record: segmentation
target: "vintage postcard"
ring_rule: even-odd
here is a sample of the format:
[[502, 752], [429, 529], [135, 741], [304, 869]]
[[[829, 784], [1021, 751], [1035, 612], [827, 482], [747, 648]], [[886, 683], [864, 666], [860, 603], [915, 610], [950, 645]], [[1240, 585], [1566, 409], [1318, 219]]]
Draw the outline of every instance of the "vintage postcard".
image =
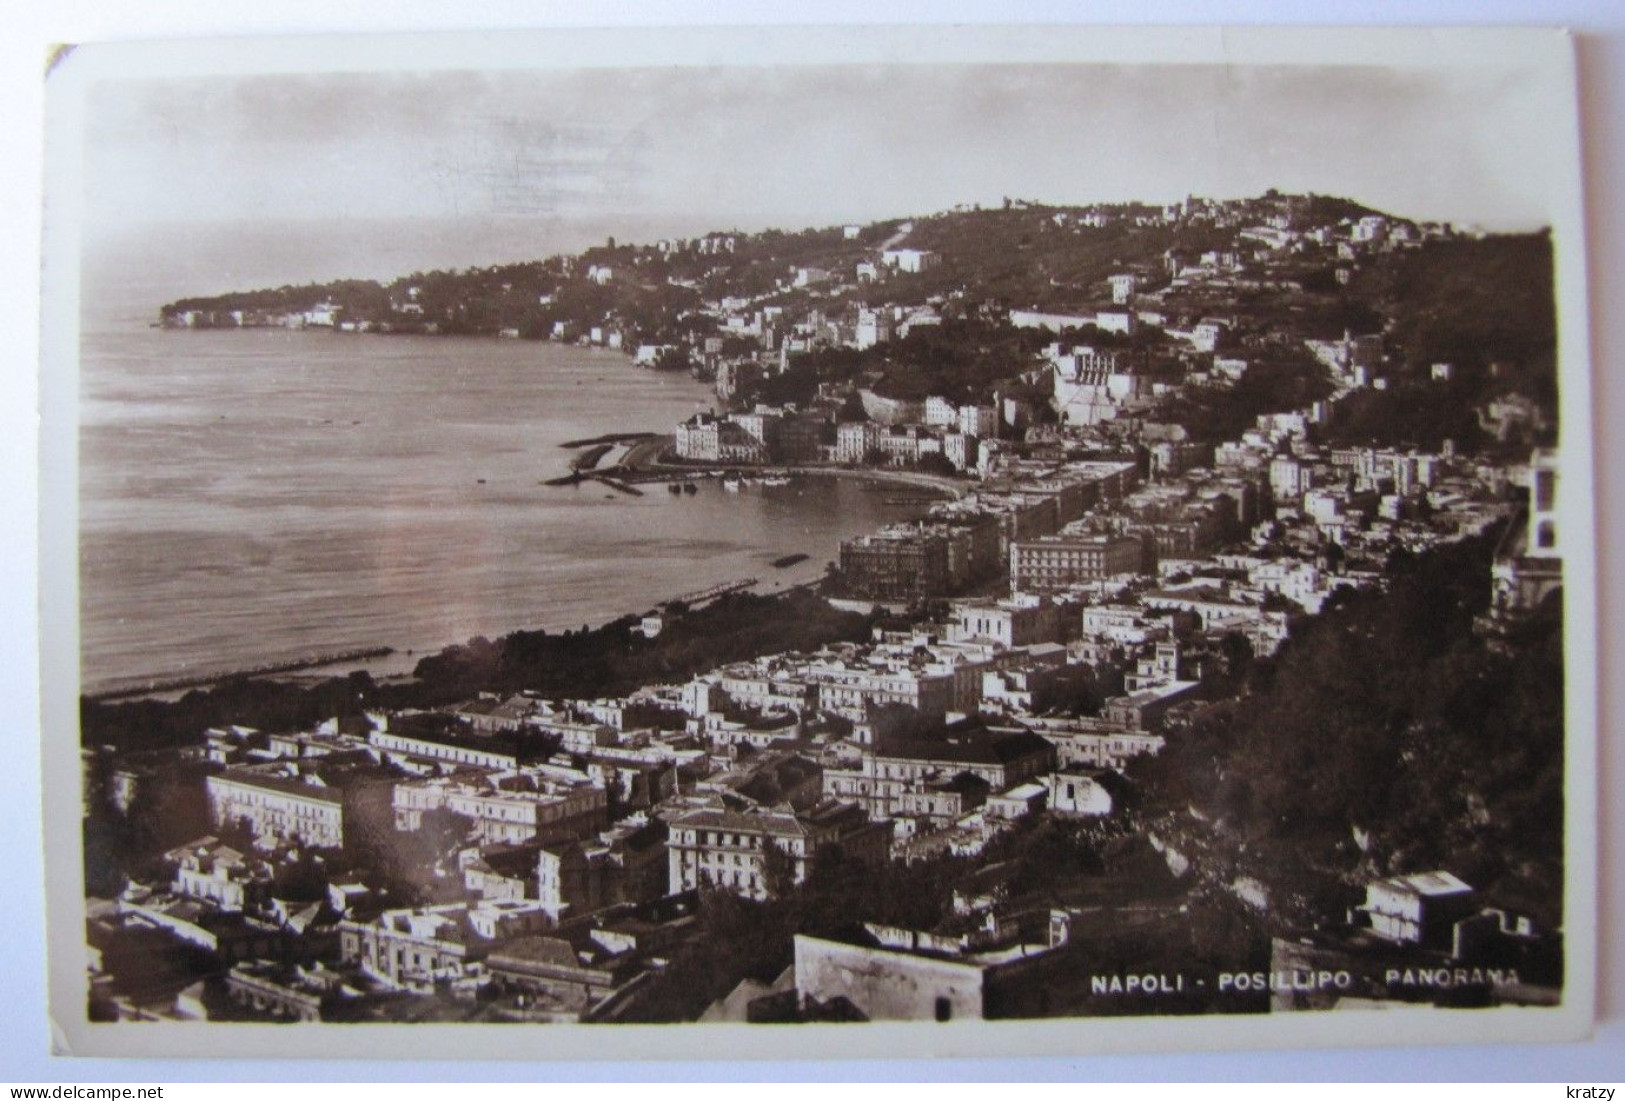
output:
[[1588, 361], [1573, 42], [1559, 30], [1454, 31], [836, 27], [95, 44], [63, 49], [47, 74], [42, 623], [52, 1014], [59, 1051], [100, 1055], [651, 1057], [1017, 1053], [1580, 1038], [1590, 1029], [1595, 988], [1595, 616]]

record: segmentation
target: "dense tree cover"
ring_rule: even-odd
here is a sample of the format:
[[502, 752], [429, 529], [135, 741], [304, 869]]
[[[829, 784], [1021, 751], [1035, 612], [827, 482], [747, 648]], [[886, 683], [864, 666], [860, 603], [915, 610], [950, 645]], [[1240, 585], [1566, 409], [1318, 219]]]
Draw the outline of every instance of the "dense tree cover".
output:
[[[1316, 429], [1316, 439], [1332, 446], [1416, 447], [1436, 454], [1447, 439], [1465, 453], [1482, 452], [1494, 442], [1479, 426], [1474, 407], [1475, 388], [1459, 382], [1439, 383], [1406, 379], [1394, 381], [1387, 390], [1364, 389], [1351, 392], [1335, 403], [1329, 423]], [[1528, 445], [1515, 446], [1515, 455], [1527, 460]]]
[[94, 781], [83, 831], [83, 864], [87, 896], [106, 898], [115, 897], [133, 877], [150, 880], [163, 873], [157, 855], [211, 833], [230, 843], [234, 840], [212, 825], [201, 772], [176, 769], [162, 775], [152, 776], [138, 786], [136, 797], [124, 815], [115, 814], [104, 797], [105, 786], [99, 778]]
[[[1389, 390], [1353, 394], [1341, 404], [1324, 437], [1331, 443], [1414, 443], [1430, 447], [1449, 437], [1468, 450], [1484, 450], [1492, 444], [1479, 429], [1472, 410], [1495, 396], [1515, 393], [1531, 399], [1556, 423], [1556, 326], [1552, 245], [1548, 232], [1429, 242], [1422, 248], [1391, 254], [1359, 270], [1349, 289], [1350, 300], [1365, 303], [1388, 320], [1387, 338], [1402, 357]], [[1453, 365], [1455, 376], [1447, 385], [1430, 381], [1431, 365], [1440, 362]], [[1515, 452], [1528, 448], [1529, 440], [1511, 445]]]
[[999, 385], [1039, 366], [1038, 352], [1054, 338], [1043, 330], [1023, 329], [966, 319], [912, 329], [904, 339], [880, 345], [883, 374], [874, 389], [884, 397], [918, 400], [937, 394], [953, 402], [988, 402]]
[[1400, 564], [1388, 593], [1361, 593], [1304, 625], [1275, 660], [1255, 667], [1246, 698], [1215, 709], [1172, 738], [1161, 756], [1134, 761], [1129, 774], [1145, 791], [1147, 821], [1205, 823], [1189, 830], [1217, 847], [1207, 858], [1278, 887], [1285, 920], [1334, 916], [1357, 884], [1373, 876], [1446, 867], [1500, 901], [1554, 924], [1561, 920], [1564, 712], [1561, 614], [1556, 602], [1515, 636], [1509, 649], [1492, 648], [1472, 632], [1473, 617], [1487, 606], [1490, 540], [1481, 537]]
[[1156, 411], [1159, 420], [1184, 426], [1193, 440], [1213, 444], [1239, 439], [1243, 432], [1255, 426], [1259, 415], [1301, 410], [1329, 395], [1333, 387], [1326, 369], [1301, 349], [1253, 361], [1244, 375], [1232, 386], [1224, 388], [1187, 387]]
[[947, 320], [939, 325], [913, 327], [905, 337], [860, 350], [853, 348], [824, 348], [794, 358], [787, 371], [764, 380], [760, 400], [772, 402], [807, 402], [824, 383], [872, 381], [872, 388], [882, 396], [915, 401], [935, 394], [956, 402], [988, 401], [996, 388], [1039, 366], [1038, 352], [1055, 338], [1044, 330], [1025, 329], [973, 319]]
[[360, 816], [346, 841], [345, 861], [365, 871], [368, 884], [388, 895], [392, 904], [415, 906], [454, 901], [462, 897], [462, 877], [456, 873], [456, 853], [474, 840], [473, 822], [470, 818], [442, 808], [424, 812], [419, 829], [407, 831], [395, 830], [392, 811], [386, 806]]
[[771, 295], [797, 268], [816, 269], [851, 277], [853, 265], [890, 234], [897, 223], [882, 223], [864, 227], [857, 241], [846, 240], [842, 226], [811, 228], [795, 231], [769, 229], [753, 235], [735, 234], [735, 250], [710, 258], [691, 252], [677, 254], [667, 261], [675, 275], [700, 280], [702, 290], [710, 297]]
[[868, 617], [834, 610], [818, 596], [799, 590], [776, 597], [734, 592], [700, 609], [670, 620], [655, 640], [633, 630], [639, 618], [625, 617], [596, 629], [565, 633], [517, 632], [493, 643], [479, 638], [420, 661], [415, 674], [421, 681], [457, 692], [530, 690], [552, 696], [588, 697], [624, 694], [642, 685], [679, 680], [725, 663], [774, 652], [815, 649], [829, 641], [867, 638], [870, 624]]
[[[352, 280], [184, 298], [163, 308], [167, 315], [186, 309], [303, 311], [325, 300], [339, 305], [343, 320], [387, 320], [398, 329], [412, 329], [431, 322], [447, 333], [491, 332], [512, 327], [527, 336], [546, 336], [555, 321], [583, 327], [613, 318], [652, 343], [680, 337], [699, 297], [769, 299], [776, 305], [838, 307], [851, 300], [914, 304], [933, 298], [952, 300], [965, 287], [977, 287], [980, 297], [1021, 308], [1074, 308], [1080, 299], [1099, 299], [1107, 276], [1132, 265], [1154, 271], [1168, 250], [1191, 255], [1235, 245], [1238, 230], [1199, 222], [1135, 226], [1133, 216], [1159, 213], [1160, 207], [1126, 207], [1104, 228], [1081, 225], [1080, 209], [1013, 202], [999, 209], [954, 210], [916, 219], [901, 245], [937, 251], [942, 263], [920, 274], [889, 273], [885, 281], [847, 292], [843, 299], [825, 299], [818, 285], [789, 289], [789, 279], [798, 268], [823, 269], [850, 280], [855, 263], [873, 259], [875, 249], [897, 237], [901, 219], [869, 224], [850, 240], [840, 226], [732, 234], [733, 250], [669, 249], [610, 242], [569, 257], [449, 271], [416, 272], [387, 283]], [[1354, 204], [1312, 198], [1293, 200], [1310, 218], [1336, 218], [1336, 210], [1365, 211]], [[611, 267], [615, 276], [605, 285], [586, 279], [593, 265]], [[1257, 213], [1275, 209], [1275, 197], [1267, 195]]]
[[1512, 377], [1493, 380], [1482, 370], [1493, 361], [1536, 369], [1528, 378], [1549, 377], [1557, 344], [1552, 243], [1548, 232], [1435, 241], [1421, 248], [1388, 255], [1375, 264], [1360, 270], [1348, 289], [1353, 297], [1369, 299], [1392, 322], [1391, 336], [1404, 351], [1404, 364], [1412, 373], [1425, 374], [1433, 362], [1451, 362], [1491, 392], [1512, 387]]
[[1237, 231], [1204, 225], [1155, 225], [1139, 227], [1124, 219], [1099, 228], [1054, 221], [1061, 207], [1024, 207], [945, 213], [917, 221], [908, 246], [933, 250], [943, 258], [938, 267], [887, 286], [889, 296], [901, 291], [904, 301], [918, 301], [965, 286], [975, 286], [982, 297], [1002, 302], [1011, 308], [1075, 309], [1081, 297], [1099, 300], [1104, 294], [1106, 277], [1131, 267], [1159, 268], [1165, 251], [1179, 246], [1197, 255], [1206, 250], [1232, 247]]
[[80, 700], [81, 743], [88, 747], [111, 747], [121, 752], [197, 744], [204, 729], [235, 723], [265, 730], [308, 729], [326, 718], [356, 716], [369, 708], [379, 706], [384, 698], [368, 673], [355, 673], [303, 688], [272, 680], [236, 678], [226, 680], [211, 688], [190, 691], [177, 700], [140, 699], [123, 702]]
[[163, 307], [163, 313], [168, 314], [192, 310], [224, 310], [237, 309], [287, 311], [305, 311], [322, 302], [331, 302], [359, 313], [387, 308], [388, 296], [385, 286], [373, 280], [339, 280], [332, 283], [292, 285], [210, 296], [194, 296], [180, 299]]
[[180, 299], [163, 307], [161, 314], [169, 317], [186, 310], [261, 310], [273, 312], [303, 312], [323, 302], [336, 306], [339, 321], [385, 322], [398, 331], [420, 331], [431, 323], [446, 335], [494, 334], [508, 328], [531, 340], [549, 337], [559, 322], [578, 333], [609, 320], [634, 330], [643, 341], [660, 343], [706, 335], [715, 329], [715, 321], [693, 313], [700, 300], [698, 292], [628, 267], [614, 269], [616, 274], [607, 284], [586, 279], [586, 257], [576, 272], [568, 271], [562, 259], [455, 271], [416, 272], [384, 284], [369, 280], [348, 280]]

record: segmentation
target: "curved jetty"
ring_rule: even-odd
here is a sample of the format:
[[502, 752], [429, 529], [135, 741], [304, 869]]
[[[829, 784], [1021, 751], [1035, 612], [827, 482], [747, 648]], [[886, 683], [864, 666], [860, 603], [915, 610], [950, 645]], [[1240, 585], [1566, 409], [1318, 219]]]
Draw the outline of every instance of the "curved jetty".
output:
[[579, 471], [591, 471], [607, 453], [614, 448], [615, 443], [599, 443], [591, 446], [585, 451], [572, 459], [570, 465], [572, 470]]

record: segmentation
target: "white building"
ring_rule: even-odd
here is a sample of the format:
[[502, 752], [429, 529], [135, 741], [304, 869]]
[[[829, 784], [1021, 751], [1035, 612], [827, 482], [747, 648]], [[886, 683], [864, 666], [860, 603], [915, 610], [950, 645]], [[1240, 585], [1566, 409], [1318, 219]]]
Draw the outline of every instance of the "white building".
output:
[[863, 464], [879, 449], [882, 429], [872, 421], [845, 422], [837, 426], [836, 461], [848, 464]]
[[302, 322], [307, 326], [316, 326], [331, 327], [336, 325], [339, 308], [336, 304], [329, 301], [325, 301], [312, 306], [302, 314]]
[[945, 433], [942, 443], [944, 455], [956, 471], [963, 472], [975, 468], [978, 460], [978, 437], [961, 433]]
[[1224, 335], [1225, 327], [1221, 322], [1209, 319], [1205, 319], [1192, 328], [1191, 335], [1191, 344], [1196, 351], [1203, 352], [1213, 352]]
[[270, 868], [261, 862], [251, 862], [241, 853], [211, 837], [205, 837], [165, 855], [177, 865], [172, 887], [175, 894], [211, 903], [224, 912], [240, 914], [259, 892], [268, 890], [271, 884]]
[[470, 819], [480, 842], [492, 844], [519, 843], [533, 839], [545, 829], [556, 828], [589, 834], [607, 823], [607, 796], [605, 790], [584, 781], [575, 783], [557, 781], [532, 773], [510, 773], [473, 780], [453, 777], [398, 784], [392, 800], [397, 831], [419, 830], [425, 812], [443, 809]]
[[389, 910], [370, 922], [345, 921], [340, 924], [340, 944], [342, 959], [395, 986], [426, 986], [438, 980], [462, 978], [468, 973], [469, 966], [484, 958], [492, 948], [512, 938], [549, 929], [553, 921], [537, 902], [501, 901]]
[[862, 350], [890, 340], [893, 334], [892, 319], [882, 311], [862, 308], [859, 312], [855, 333], [855, 343], [857, 348]]
[[1008, 649], [1042, 643], [1059, 641], [1061, 634], [1060, 611], [1047, 597], [1027, 595], [993, 601], [956, 601], [952, 608], [953, 620], [948, 629], [948, 639], [953, 642], [990, 641]]
[[890, 848], [891, 823], [870, 823], [861, 808], [851, 804], [827, 802], [804, 815], [786, 811], [758, 809], [748, 812], [701, 810], [682, 816], [672, 823], [667, 843], [670, 888], [678, 892], [707, 884], [753, 899], [767, 899], [773, 886], [769, 881], [768, 854], [773, 849], [784, 856], [792, 883], [803, 882], [819, 849], [826, 844], [840, 844], [850, 860], [871, 861], [885, 859]]
[[1449, 924], [1472, 913], [1474, 898], [1473, 888], [1448, 871], [1432, 871], [1374, 881], [1367, 885], [1365, 902], [1359, 909], [1377, 935], [1396, 943], [1441, 946], [1448, 943]]
[[1341, 494], [1325, 490], [1310, 490], [1304, 494], [1302, 501], [1303, 512], [1317, 525], [1333, 524], [1339, 522], [1342, 516], [1344, 501]]
[[883, 265], [905, 273], [921, 273], [935, 268], [940, 262], [941, 258], [937, 253], [926, 250], [902, 248], [885, 250], [881, 257]]
[[1081, 629], [1083, 637], [1110, 641], [1122, 645], [1136, 645], [1168, 636], [1167, 621], [1149, 617], [1139, 607], [1122, 604], [1084, 605], [1081, 614]]
[[1368, 215], [1361, 218], [1351, 226], [1350, 233], [1352, 241], [1364, 243], [1380, 241], [1386, 237], [1388, 232], [1388, 220], [1380, 215]]
[[1261, 563], [1249, 570], [1249, 582], [1263, 592], [1276, 594], [1293, 602], [1312, 614], [1318, 614], [1330, 591], [1321, 588], [1321, 572], [1311, 563], [1287, 559]]
[[345, 844], [347, 828], [356, 825], [356, 815], [388, 806], [391, 786], [389, 781], [357, 773], [347, 777], [348, 783], [331, 783], [317, 770], [302, 770], [290, 763], [229, 769], [206, 778], [206, 791], [212, 821], [218, 826], [245, 825], [263, 845], [292, 841], [319, 848], [340, 848]]
[[932, 395], [926, 399], [924, 410], [924, 421], [927, 426], [942, 427], [959, 424], [958, 409], [949, 401], [941, 396]]
[[998, 420], [997, 412], [992, 406], [963, 405], [957, 409], [957, 423], [959, 431], [965, 435], [980, 438], [996, 435]]
[[1047, 796], [1046, 805], [1050, 812], [1061, 817], [1098, 817], [1110, 815], [1113, 809], [1113, 796], [1100, 782], [1097, 774], [1080, 771], [1052, 772], [1046, 779]]
[[955, 678], [952, 673], [927, 673], [909, 669], [884, 669], [835, 666], [812, 666], [808, 677], [818, 685], [818, 707], [857, 721], [866, 720], [870, 708], [888, 704], [898, 704], [912, 708], [927, 718], [943, 718], [954, 702]]
[[716, 418], [697, 413], [693, 418], [678, 424], [676, 428], [676, 451], [680, 458], [698, 461], [718, 461], [720, 457], [720, 423]]
[[1128, 335], [1132, 335], [1136, 328], [1136, 317], [1134, 313], [1127, 311], [1100, 311], [1095, 315], [1094, 324], [1103, 331]]
[[1288, 502], [1297, 501], [1312, 485], [1312, 467], [1291, 456], [1282, 456], [1271, 460], [1269, 471], [1271, 492], [1277, 501]]

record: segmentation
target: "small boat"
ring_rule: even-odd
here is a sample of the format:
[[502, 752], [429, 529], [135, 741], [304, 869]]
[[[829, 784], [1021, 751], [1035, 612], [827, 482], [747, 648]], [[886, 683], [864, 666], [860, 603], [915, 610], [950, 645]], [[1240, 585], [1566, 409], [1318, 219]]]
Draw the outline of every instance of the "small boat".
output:
[[742, 484], [739, 479], [730, 477], [725, 477], [722, 482], [723, 489], [730, 492], [738, 492]]
[[770, 476], [761, 479], [761, 484], [765, 486], [785, 486], [790, 484], [790, 478], [785, 476]]
[[684, 493], [692, 495], [698, 493], [697, 485], [691, 482], [683, 484], [682, 489]]
[[807, 560], [810, 556], [805, 553], [793, 553], [775, 559], [771, 564], [776, 568], [783, 569], [798, 564]]
[[668, 491], [674, 495], [679, 495], [682, 491], [682, 486], [675, 482], [668, 485]]

